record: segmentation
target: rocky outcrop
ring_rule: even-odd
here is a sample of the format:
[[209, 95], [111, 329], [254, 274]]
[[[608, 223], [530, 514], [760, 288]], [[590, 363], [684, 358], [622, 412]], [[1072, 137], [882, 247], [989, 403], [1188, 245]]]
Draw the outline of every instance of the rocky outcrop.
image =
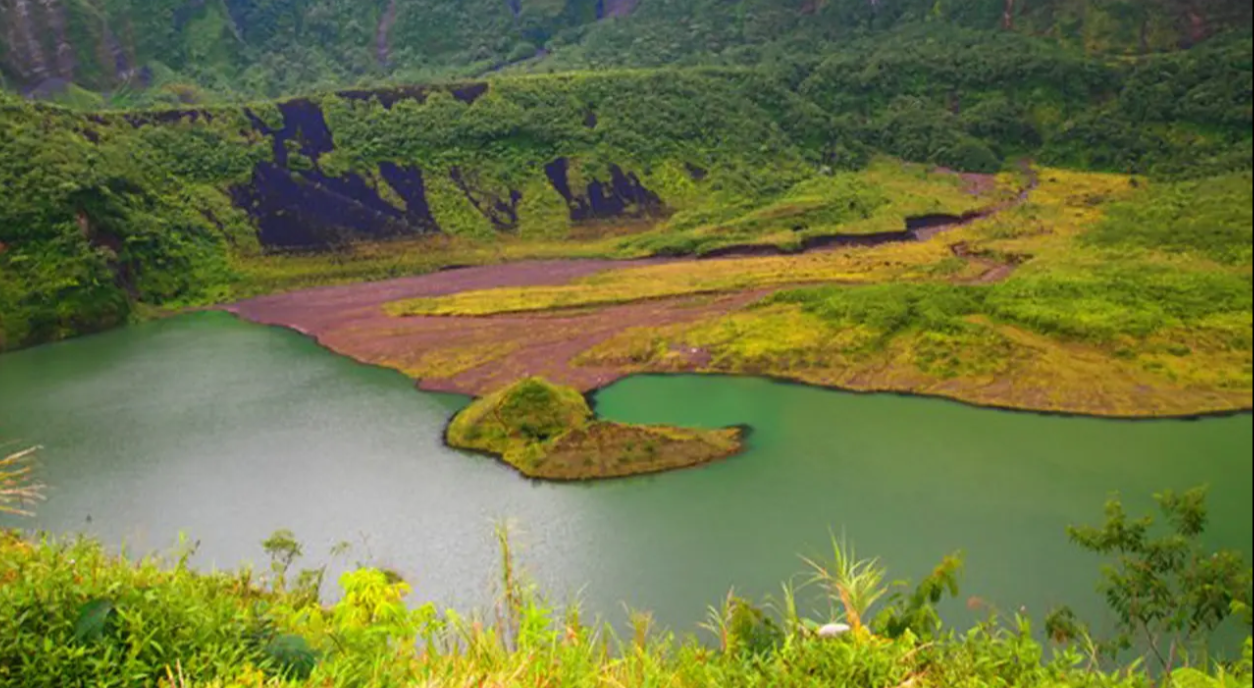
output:
[[44, 47], [39, 39], [42, 27], [38, 24], [32, 6], [32, 0], [6, 0], [0, 7], [0, 18], [5, 28], [5, 43], [8, 47], [7, 64], [8, 70], [16, 74], [18, 78], [31, 82], [39, 82], [53, 76], [50, 62], [45, 54]]
[[55, 64], [58, 77], [73, 81], [74, 76], [75, 62], [73, 50], [67, 33], [65, 9], [59, 0], [39, 0], [50, 36], [54, 42]]
[[262, 245], [274, 249], [327, 249], [365, 239], [384, 239], [430, 231], [434, 223], [415, 222], [405, 212], [388, 203], [361, 176], [350, 174], [340, 177], [330, 177], [316, 170], [294, 172], [273, 163], [261, 163], [256, 167], [250, 182], [232, 187], [231, 196], [235, 204], [249, 213], [256, 223]]
[[0, 42], [6, 49], [0, 56], [0, 71], [13, 78], [27, 96], [37, 98], [55, 96], [80, 77], [84, 64], [95, 64], [107, 78], [116, 83], [131, 81], [137, 72], [134, 61], [110, 26], [109, 16], [103, 12], [84, 15], [80, 6], [61, 0], [0, 0]]
[[487, 219], [497, 230], [511, 232], [518, 228], [518, 205], [522, 198], [520, 191], [510, 189], [507, 196], [503, 196], [479, 183], [477, 176], [454, 166], [450, 172], [450, 178], [474, 208]]
[[660, 216], [665, 213], [665, 207], [658, 195], [645, 187], [635, 173], [626, 173], [619, 166], [611, 164], [608, 169], [610, 180], [591, 179], [582, 189], [572, 189], [569, 177], [569, 161], [565, 158], [558, 158], [544, 167], [551, 185], [565, 200], [569, 209], [570, 219], [575, 222], [618, 217], [641, 217]]
[[231, 187], [230, 195], [237, 206], [249, 213], [258, 227], [259, 238], [265, 247], [283, 249], [322, 249], [367, 239], [375, 240], [440, 231], [429, 210], [421, 171], [413, 166], [383, 164], [378, 167], [379, 176], [404, 202], [404, 208], [389, 203], [377, 187], [358, 174], [328, 175], [319, 166], [320, 158], [334, 150], [334, 139], [318, 104], [306, 99], [295, 99], [278, 104], [284, 124], [275, 130], [247, 111], [254, 128], [271, 139], [273, 162], [258, 163], [249, 182]]

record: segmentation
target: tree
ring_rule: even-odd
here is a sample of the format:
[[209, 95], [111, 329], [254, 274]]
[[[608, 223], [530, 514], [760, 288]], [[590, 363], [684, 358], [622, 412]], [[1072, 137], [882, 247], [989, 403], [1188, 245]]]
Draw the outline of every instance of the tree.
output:
[[[1200, 541], [1208, 520], [1205, 486], [1179, 494], [1169, 490], [1154, 497], [1170, 531], [1156, 535], [1152, 516], [1131, 520], [1117, 496], [1106, 502], [1105, 522], [1099, 527], [1083, 526], [1068, 528], [1069, 539], [1089, 551], [1115, 558], [1103, 568], [1099, 589], [1117, 618], [1117, 634], [1101, 646], [1110, 655], [1132, 648], [1136, 642], [1142, 642], [1164, 671], [1169, 671], [1189, 650], [1200, 647], [1215, 628], [1234, 615], [1241, 615], [1248, 625], [1253, 572], [1236, 550], [1207, 551]], [[1050, 635], [1071, 635], [1075, 625], [1054, 623]], [[1051, 615], [1054, 621], [1075, 619], [1068, 609]]]

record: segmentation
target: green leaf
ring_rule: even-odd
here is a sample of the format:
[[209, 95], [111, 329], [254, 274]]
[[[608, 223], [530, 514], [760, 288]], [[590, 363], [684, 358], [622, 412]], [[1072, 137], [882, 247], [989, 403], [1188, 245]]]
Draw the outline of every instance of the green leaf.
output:
[[1175, 688], [1218, 688], [1221, 686], [1220, 682], [1195, 669], [1187, 668], [1176, 670], [1172, 675], [1172, 683]]
[[285, 677], [291, 679], [306, 680], [312, 672], [318, 660], [317, 653], [303, 637], [289, 634], [283, 634], [277, 636], [268, 643], [265, 649], [266, 653], [279, 664]]
[[74, 642], [96, 642], [110, 631], [112, 621], [116, 615], [116, 609], [114, 603], [107, 599], [98, 599], [87, 602], [80, 608], [77, 619], [74, 625]]

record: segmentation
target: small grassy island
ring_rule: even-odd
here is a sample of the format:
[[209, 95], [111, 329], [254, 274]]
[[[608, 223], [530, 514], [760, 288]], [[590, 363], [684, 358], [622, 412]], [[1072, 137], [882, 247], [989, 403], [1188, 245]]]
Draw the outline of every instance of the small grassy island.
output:
[[586, 399], [573, 388], [555, 385], [540, 377], [530, 377], [476, 400], [453, 419], [446, 434], [449, 445], [496, 455], [528, 477], [550, 480], [586, 480], [628, 476], [697, 466], [734, 455], [741, 450], [742, 428], [710, 430], [624, 424], [597, 420]]

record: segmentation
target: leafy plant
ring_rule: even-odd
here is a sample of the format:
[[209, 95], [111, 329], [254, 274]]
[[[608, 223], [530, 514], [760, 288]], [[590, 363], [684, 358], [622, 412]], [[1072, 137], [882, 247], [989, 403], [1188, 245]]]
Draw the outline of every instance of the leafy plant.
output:
[[[329, 606], [300, 594], [259, 586], [249, 571], [202, 573], [156, 558], [135, 562], [107, 554], [90, 540], [31, 540], [12, 531], [0, 534], [0, 688], [49, 688], [76, 685], [211, 687], [382, 686], [682, 686], [689, 688], [736, 686], [806, 687], [820, 685], [915, 686], [1013, 686], [1023, 688], [1148, 688], [1157, 684], [1139, 660], [1113, 666], [1085, 662], [1086, 646], [1064, 640], [1048, 657], [1026, 617], [1003, 623], [994, 617], [963, 632], [940, 626], [934, 606], [945, 594], [953, 594], [961, 559], [950, 556], [907, 595], [901, 585], [874, 622], [879, 637], [863, 632], [844, 639], [820, 638], [799, 614], [796, 591], [785, 585], [781, 602], [761, 608], [731, 592], [711, 610], [706, 629], [715, 632], [716, 646], [655, 629], [648, 614], [632, 613], [632, 636], [622, 643], [607, 624], [582, 620], [578, 604], [560, 613], [529, 584], [515, 560], [516, 548], [502, 529], [503, 603], [511, 608], [489, 624], [482, 615], [407, 603], [409, 585], [384, 571], [362, 567], [342, 575], [343, 599]], [[846, 540], [833, 538], [833, 561], [810, 566], [835, 605], [869, 613], [885, 574], [874, 560], [858, 559]], [[1249, 686], [1252, 648], [1248, 640], [1240, 660], [1174, 671], [1163, 685], [1196, 688]], [[1196, 496], [1161, 498], [1187, 532], [1198, 529]], [[1195, 597], [1167, 598], [1185, 607], [1170, 613], [1190, 614]], [[1209, 596], [1204, 578], [1187, 578], [1202, 587], [1196, 593]], [[1135, 529], [1125, 518], [1119, 533]]]
[[887, 637], [898, 638], [908, 632], [919, 638], [934, 638], [941, 632], [942, 620], [936, 608], [945, 596], [956, 597], [959, 591], [959, 578], [964, 565], [962, 553], [955, 553], [944, 558], [909, 594], [902, 591], [910, 587], [901, 581], [895, 585], [896, 589], [889, 597], [888, 604], [876, 619], [876, 626]]
[[[1153, 516], [1131, 519], [1119, 498], [1111, 498], [1106, 505], [1103, 525], [1067, 528], [1070, 539], [1086, 550], [1113, 558], [1103, 569], [1100, 589], [1118, 621], [1117, 634], [1103, 645], [1110, 655], [1137, 646], [1146, 648], [1163, 670], [1170, 670], [1179, 658], [1187, 659], [1190, 651], [1200, 651], [1209, 633], [1233, 615], [1234, 609], [1249, 608], [1254, 574], [1239, 552], [1228, 550], [1209, 552], [1201, 542], [1207, 523], [1206, 488], [1200, 487], [1181, 493], [1166, 491], [1154, 496], [1168, 529], [1158, 533]], [[1061, 632], [1072, 615], [1065, 613], [1056, 619], [1055, 628]]]
[[812, 571], [809, 583], [819, 585], [827, 595], [833, 617], [842, 616], [855, 631], [863, 628], [873, 606], [890, 592], [885, 582], [886, 572], [877, 559], [859, 559], [853, 547], [843, 535], [839, 540], [833, 534], [831, 538], [832, 556], [831, 561], [821, 561], [802, 557]]

